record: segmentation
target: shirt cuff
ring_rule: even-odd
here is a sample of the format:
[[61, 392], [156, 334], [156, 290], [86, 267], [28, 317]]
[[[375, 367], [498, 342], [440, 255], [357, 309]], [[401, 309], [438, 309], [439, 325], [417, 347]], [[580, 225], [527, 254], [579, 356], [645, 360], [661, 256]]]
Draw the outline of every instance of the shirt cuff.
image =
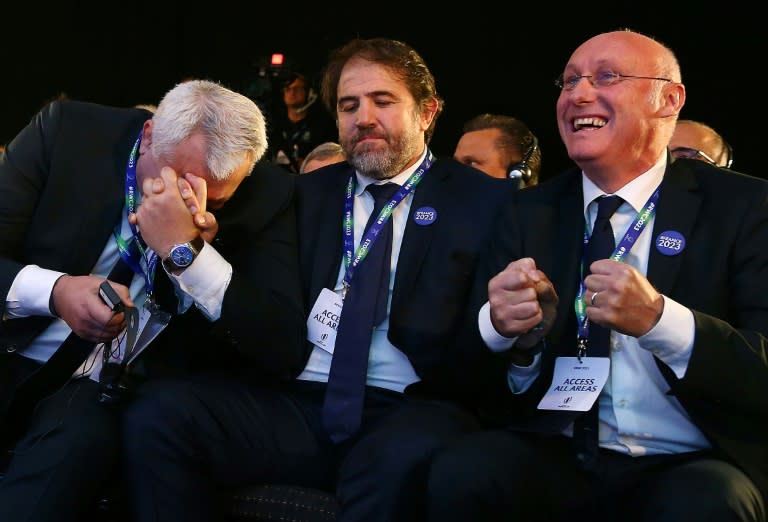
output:
[[524, 367], [510, 364], [508, 371], [508, 385], [512, 393], [517, 394], [525, 392], [540, 374], [540, 367], [542, 355], [539, 353], [534, 356], [534, 360], [530, 366]]
[[651, 352], [668, 366], [680, 380], [684, 377], [692, 354], [695, 335], [695, 324], [693, 313], [687, 308], [668, 297], [662, 295], [664, 302], [663, 314], [657, 324], [648, 332], [637, 339], [640, 347]]
[[179, 290], [183, 293], [179, 311], [183, 313], [194, 303], [197, 307], [209, 320], [214, 321], [220, 318], [223, 299], [232, 277], [232, 266], [210, 244], [206, 243], [192, 264], [178, 275], [169, 274], [178, 285]]
[[498, 352], [502, 352], [511, 348], [517, 340], [517, 337], [508, 338], [503, 336], [496, 331], [492, 323], [490, 316], [490, 305], [487, 301], [478, 312], [478, 325], [481, 337], [486, 345], [491, 351]]
[[52, 290], [55, 283], [65, 273], [42, 268], [37, 265], [27, 265], [18, 272], [10, 288], [6, 298], [6, 314], [8, 318], [20, 318], [34, 316], [42, 316], [53, 317], [49, 307]]

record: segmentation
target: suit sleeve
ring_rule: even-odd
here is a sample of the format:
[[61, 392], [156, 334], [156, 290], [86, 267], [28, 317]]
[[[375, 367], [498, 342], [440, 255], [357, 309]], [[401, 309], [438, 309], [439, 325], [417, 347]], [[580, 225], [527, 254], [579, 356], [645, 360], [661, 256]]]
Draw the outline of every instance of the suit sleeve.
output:
[[5, 312], [5, 304], [8, 292], [18, 272], [23, 268], [24, 264], [19, 262], [27, 229], [35, 211], [37, 203], [45, 187], [48, 174], [49, 150], [48, 137], [58, 124], [60, 117], [59, 102], [53, 102], [37, 114], [27, 126], [9, 143], [5, 154], [0, 156], [0, 294], [2, 298], [0, 311]]
[[[271, 199], [270, 216], [259, 230], [249, 230], [248, 225], [237, 237], [229, 236], [224, 240], [242, 242], [243, 246], [231, 261], [233, 268], [232, 279], [225, 294], [220, 319], [215, 323], [213, 333], [223, 338], [228, 345], [264, 372], [282, 379], [294, 377], [300, 373], [305, 359], [306, 337], [298, 265], [295, 203], [293, 178], [286, 175], [269, 186], [267, 197]], [[259, 205], [255, 200], [250, 205], [254, 211]]]
[[[719, 317], [694, 309], [695, 335], [693, 351], [685, 377], [678, 379], [666, 375], [674, 394], [678, 397], [700, 425], [718, 423], [723, 426], [733, 422], [734, 416], [744, 419], [768, 419], [768, 396], [765, 392], [765, 384], [768, 380], [768, 250], [765, 246], [768, 242], [768, 190], [763, 183], [760, 189], [744, 203], [749, 210], [738, 228], [730, 256], [728, 288], [719, 290], [727, 301], [728, 317]], [[768, 439], [768, 423], [760, 422], [761, 428], [763, 440]], [[706, 288], [707, 282], [701, 281]]]

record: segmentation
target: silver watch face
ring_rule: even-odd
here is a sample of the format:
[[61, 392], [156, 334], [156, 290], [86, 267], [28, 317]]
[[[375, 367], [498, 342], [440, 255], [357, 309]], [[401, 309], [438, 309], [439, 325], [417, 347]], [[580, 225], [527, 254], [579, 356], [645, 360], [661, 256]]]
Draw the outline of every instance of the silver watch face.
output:
[[187, 245], [178, 245], [172, 249], [169, 256], [172, 263], [179, 267], [185, 267], [190, 265], [194, 259], [194, 253], [192, 249]]

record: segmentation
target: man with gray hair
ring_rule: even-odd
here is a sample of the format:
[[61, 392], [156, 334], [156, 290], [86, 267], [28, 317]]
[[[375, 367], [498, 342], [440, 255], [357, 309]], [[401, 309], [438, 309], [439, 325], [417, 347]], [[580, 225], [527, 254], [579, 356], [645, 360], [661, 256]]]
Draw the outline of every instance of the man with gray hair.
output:
[[[11, 449], [0, 487], [0, 520], [50, 521], [84, 519], [110, 477], [120, 448], [115, 409], [106, 406], [126, 398], [138, 378], [211, 369], [226, 362], [246, 371], [258, 368], [260, 379], [280, 379], [293, 374], [300, 363], [303, 319], [297, 272], [292, 176], [259, 162], [267, 147], [265, 119], [254, 101], [213, 81], [193, 80], [179, 84], [166, 93], [154, 113], [138, 108], [118, 108], [61, 99], [46, 105], [13, 140], [0, 160], [0, 307], [0, 420], [3, 447]], [[280, 335], [280, 354], [265, 349]], [[101, 295], [115, 295], [115, 306], [106, 304]], [[246, 341], [256, 336], [262, 341], [258, 346]]]

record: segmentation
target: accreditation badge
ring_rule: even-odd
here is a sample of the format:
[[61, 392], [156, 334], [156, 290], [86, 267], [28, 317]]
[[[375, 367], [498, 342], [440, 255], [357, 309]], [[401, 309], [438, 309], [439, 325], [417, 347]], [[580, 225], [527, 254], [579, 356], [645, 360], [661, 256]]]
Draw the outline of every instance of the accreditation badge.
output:
[[590, 410], [607, 381], [610, 369], [610, 357], [558, 357], [555, 362], [555, 368], [552, 382], [549, 389], [538, 405], [538, 409], [561, 411], [586, 411]]
[[343, 301], [341, 296], [329, 289], [323, 288], [320, 293], [307, 320], [308, 340], [329, 353], [333, 354], [338, 325], [343, 305]]

